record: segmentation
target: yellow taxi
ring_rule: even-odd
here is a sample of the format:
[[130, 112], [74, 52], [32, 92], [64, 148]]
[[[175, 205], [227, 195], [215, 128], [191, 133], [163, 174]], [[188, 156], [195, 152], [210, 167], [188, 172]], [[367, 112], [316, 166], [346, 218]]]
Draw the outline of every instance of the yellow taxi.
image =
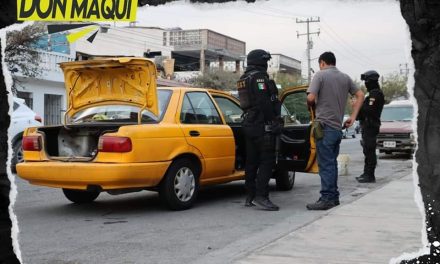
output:
[[[241, 110], [237, 99], [229, 93], [210, 89], [156, 87], [156, 67], [150, 60], [139, 58], [113, 58], [61, 63], [64, 74], [67, 98], [67, 109], [63, 125], [27, 128], [23, 138], [24, 162], [17, 166], [17, 174], [32, 184], [62, 189], [66, 198], [75, 203], [93, 202], [101, 192], [119, 194], [143, 190], [156, 190], [167, 207], [176, 210], [187, 209], [193, 205], [200, 187], [244, 179], [245, 155], [245, 142], [241, 127]], [[278, 189], [289, 190], [294, 186], [295, 172], [317, 172], [315, 149], [310, 126], [311, 118], [307, 109], [305, 86], [286, 90], [281, 96], [283, 103], [282, 113], [285, 123], [277, 156], [277, 165], [274, 175]]]

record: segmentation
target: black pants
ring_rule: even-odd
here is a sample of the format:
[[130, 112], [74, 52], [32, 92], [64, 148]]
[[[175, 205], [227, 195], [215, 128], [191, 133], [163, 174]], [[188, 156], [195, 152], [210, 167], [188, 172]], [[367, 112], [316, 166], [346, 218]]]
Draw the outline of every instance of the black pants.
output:
[[379, 132], [379, 128], [377, 127], [363, 127], [362, 132], [362, 142], [363, 152], [365, 157], [364, 170], [364, 175], [371, 177], [372, 177], [376, 176], [374, 174], [377, 162], [376, 149], [376, 144], [377, 136]]
[[268, 185], [270, 180], [275, 163], [275, 137], [271, 134], [267, 133], [262, 136], [254, 136], [246, 135], [246, 154], [247, 152], [245, 171], [245, 184], [248, 194], [252, 196], [257, 196], [268, 197], [269, 191]]

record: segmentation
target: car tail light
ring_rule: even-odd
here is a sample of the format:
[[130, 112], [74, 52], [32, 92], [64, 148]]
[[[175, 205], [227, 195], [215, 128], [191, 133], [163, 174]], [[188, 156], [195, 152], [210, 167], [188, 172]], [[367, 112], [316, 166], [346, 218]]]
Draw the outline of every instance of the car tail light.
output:
[[37, 115], [35, 115], [34, 119], [39, 122], [42, 123], [42, 119], [41, 116]]
[[103, 136], [99, 138], [98, 145], [98, 151], [103, 152], [129, 152], [132, 150], [132, 146], [131, 139], [127, 137], [126, 137]]
[[22, 147], [24, 151], [40, 151], [41, 149], [41, 137], [39, 136], [24, 136], [22, 140]]

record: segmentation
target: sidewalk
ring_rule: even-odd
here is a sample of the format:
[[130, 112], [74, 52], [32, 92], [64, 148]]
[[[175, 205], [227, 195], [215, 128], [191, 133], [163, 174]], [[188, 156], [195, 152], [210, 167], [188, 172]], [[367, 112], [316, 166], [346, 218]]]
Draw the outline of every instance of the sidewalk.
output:
[[333, 209], [328, 214], [309, 224], [253, 252], [235, 263], [239, 264], [288, 264], [299, 263], [303, 264], [314, 263], [322, 264], [327, 263], [389, 263], [390, 259], [399, 256], [405, 252], [410, 253], [418, 251], [422, 246], [421, 241], [422, 219], [413, 197], [414, 190], [412, 174], [391, 182], [380, 189], [374, 191], [349, 204], [343, 204]]

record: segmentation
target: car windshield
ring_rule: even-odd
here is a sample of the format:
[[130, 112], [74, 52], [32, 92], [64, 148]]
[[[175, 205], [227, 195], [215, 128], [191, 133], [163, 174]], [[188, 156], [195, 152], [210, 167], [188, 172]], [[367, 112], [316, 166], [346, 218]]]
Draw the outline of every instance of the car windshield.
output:
[[[94, 106], [80, 111], [74, 114], [71, 119], [69, 123], [104, 122], [138, 122], [138, 115], [140, 108], [135, 106], [123, 105], [105, 105], [101, 106]], [[148, 110], [143, 110], [142, 115], [141, 122], [144, 123], [157, 122], [161, 119], [170, 99], [171, 91], [169, 90], [158, 90], [158, 99], [159, 117], [156, 116]]]
[[385, 106], [382, 112], [381, 116], [381, 120], [386, 122], [399, 121], [411, 121], [413, 118], [413, 107], [411, 106]]

